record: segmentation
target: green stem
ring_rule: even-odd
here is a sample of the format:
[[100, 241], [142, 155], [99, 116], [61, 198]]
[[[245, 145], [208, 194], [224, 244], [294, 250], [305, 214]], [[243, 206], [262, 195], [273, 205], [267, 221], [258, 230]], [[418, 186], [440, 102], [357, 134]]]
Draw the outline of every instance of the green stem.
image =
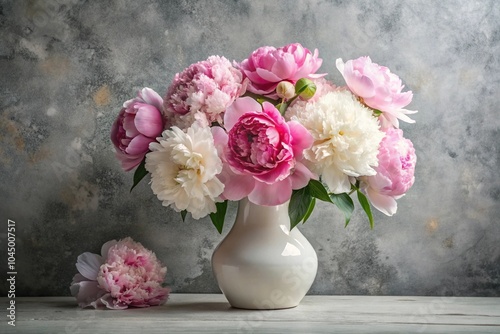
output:
[[243, 96], [247, 96], [251, 97], [257, 101], [262, 100], [269, 102], [276, 106], [279, 102], [279, 100], [275, 100], [268, 97], [267, 97], [250, 92], [247, 91]]
[[280, 107], [279, 110], [282, 116], [284, 116], [286, 111], [288, 107], [293, 101], [299, 97], [299, 94], [296, 95], [287, 101], [286, 102], [282, 102]]
[[281, 102], [279, 105], [279, 111], [282, 116], [284, 116], [288, 106], [288, 103], [286, 102]]
[[299, 97], [299, 94], [296, 95], [289, 100], [287, 101], [287, 105], [290, 105], [293, 101]]

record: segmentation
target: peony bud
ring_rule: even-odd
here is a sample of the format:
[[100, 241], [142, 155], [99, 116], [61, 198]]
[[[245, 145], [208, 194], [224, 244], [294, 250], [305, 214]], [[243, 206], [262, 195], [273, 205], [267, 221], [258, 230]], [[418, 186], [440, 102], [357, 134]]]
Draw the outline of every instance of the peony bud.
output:
[[306, 78], [300, 78], [295, 85], [295, 93], [299, 95], [302, 99], [307, 100], [311, 99], [314, 95], [316, 91], [316, 86], [314, 82]]
[[291, 82], [287, 81], [282, 81], [277, 85], [276, 90], [276, 92], [279, 98], [289, 99], [295, 96], [295, 88], [293, 84]]

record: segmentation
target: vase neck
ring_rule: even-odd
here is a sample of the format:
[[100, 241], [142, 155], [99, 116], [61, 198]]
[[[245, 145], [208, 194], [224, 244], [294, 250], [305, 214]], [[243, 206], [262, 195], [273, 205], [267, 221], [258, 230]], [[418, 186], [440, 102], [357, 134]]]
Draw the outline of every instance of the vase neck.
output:
[[256, 204], [249, 201], [247, 197], [239, 201], [236, 223], [240, 225], [273, 225], [275, 226], [284, 225], [287, 230], [289, 230], [290, 220], [289, 221], [288, 211], [289, 201], [277, 206], [265, 206]]

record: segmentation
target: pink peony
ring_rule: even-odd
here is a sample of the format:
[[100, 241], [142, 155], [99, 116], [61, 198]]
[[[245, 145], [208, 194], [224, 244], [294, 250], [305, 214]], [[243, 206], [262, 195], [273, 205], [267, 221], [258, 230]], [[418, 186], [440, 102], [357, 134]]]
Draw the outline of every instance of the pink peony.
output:
[[222, 123], [223, 119], [223, 114], [226, 109], [237, 97], [243, 93], [245, 89], [242, 83], [242, 73], [230, 63], [226, 58], [217, 56], [211, 56], [206, 60], [191, 65], [183, 71], [175, 75], [175, 79], [169, 87], [165, 99], [164, 104], [167, 115], [172, 124], [182, 129], [186, 129], [193, 123], [196, 118], [201, 117], [196, 113], [201, 113], [209, 123], [215, 122]]
[[402, 92], [404, 86], [398, 76], [390, 72], [388, 68], [371, 62], [370, 57], [361, 57], [354, 60], [349, 60], [344, 64], [341, 58], [337, 59], [336, 64], [337, 68], [341, 73], [344, 78], [349, 89], [356, 95], [368, 106], [382, 112], [381, 119], [381, 124], [384, 129], [390, 126], [399, 127], [398, 119], [410, 123], [416, 122], [406, 115], [418, 112], [402, 109], [412, 101], [413, 96], [412, 91]]
[[316, 48], [313, 55], [310, 50], [297, 43], [293, 43], [277, 49], [270, 46], [261, 47], [256, 50], [246, 59], [240, 63], [240, 67], [244, 74], [250, 81], [248, 88], [250, 92], [277, 98], [275, 90], [279, 82], [286, 80], [294, 84], [301, 78], [307, 78], [312, 79], [324, 76], [326, 74], [313, 74], [318, 70], [322, 63], [322, 59], [318, 58], [318, 51]]
[[111, 139], [115, 147], [117, 158], [121, 161], [122, 167], [126, 172], [140, 164], [146, 154], [149, 150], [149, 144], [155, 141], [155, 138], [160, 135], [164, 127], [164, 122], [162, 112], [163, 99], [152, 89], [146, 87], [141, 90], [136, 98], [126, 101], [112, 127], [111, 134]]
[[164, 304], [168, 298], [169, 289], [161, 286], [166, 274], [166, 267], [162, 267], [155, 254], [130, 238], [126, 238], [119, 241], [113, 240], [106, 243], [102, 246], [101, 252], [102, 256], [87, 252], [79, 255], [76, 265], [79, 273], [74, 276], [70, 289], [72, 294], [82, 308], [91, 306], [95, 308], [104, 307], [111, 309], [125, 309], [129, 307], [146, 307]]
[[230, 200], [239, 200], [246, 196], [255, 204], [272, 206], [281, 204], [289, 200], [293, 189], [299, 189], [307, 185], [310, 179], [317, 177], [301, 163], [303, 150], [309, 148], [313, 142], [311, 134], [299, 123], [295, 121], [286, 122], [276, 108], [268, 102], [264, 102], [262, 106], [250, 97], [238, 98], [226, 112], [224, 121], [228, 134], [220, 128], [213, 128], [215, 142], [220, 151], [226, 166], [219, 178], [225, 186], [222, 196]]
[[397, 207], [396, 199], [402, 197], [414, 183], [415, 179], [414, 175], [416, 160], [415, 150], [411, 141], [403, 137], [403, 131], [399, 129], [391, 129], [387, 130], [385, 135], [380, 144], [378, 156], [379, 164], [375, 169], [377, 174], [373, 176], [365, 177], [363, 180], [365, 184], [365, 190], [368, 197], [375, 208], [387, 215], [390, 216], [396, 213]]

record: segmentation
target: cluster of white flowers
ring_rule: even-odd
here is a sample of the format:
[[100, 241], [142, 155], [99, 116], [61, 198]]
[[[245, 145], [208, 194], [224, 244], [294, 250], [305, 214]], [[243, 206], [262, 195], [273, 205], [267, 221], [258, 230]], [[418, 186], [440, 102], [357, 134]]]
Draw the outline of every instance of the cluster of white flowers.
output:
[[287, 117], [299, 121], [312, 135], [314, 139], [313, 146], [304, 152], [304, 156], [309, 162], [308, 167], [321, 176], [323, 181], [333, 193], [349, 192], [351, 188], [349, 177], [358, 177], [362, 175], [376, 175], [374, 168], [378, 163], [377, 157], [379, 144], [384, 136], [383, 132], [379, 130], [379, 125], [371, 110], [362, 105], [350, 91], [340, 90], [326, 93], [315, 101], [299, 101], [287, 110]]
[[164, 206], [171, 206], [178, 212], [185, 210], [189, 211], [196, 220], [216, 211], [215, 202], [224, 189], [224, 184], [216, 177], [222, 170], [222, 162], [217, 153], [210, 128], [201, 126], [196, 122], [184, 132], [176, 126], [164, 131], [161, 138], [157, 138], [158, 142], [150, 143], [151, 152], [147, 154], [145, 167], [151, 174], [151, 186], [153, 191]]

